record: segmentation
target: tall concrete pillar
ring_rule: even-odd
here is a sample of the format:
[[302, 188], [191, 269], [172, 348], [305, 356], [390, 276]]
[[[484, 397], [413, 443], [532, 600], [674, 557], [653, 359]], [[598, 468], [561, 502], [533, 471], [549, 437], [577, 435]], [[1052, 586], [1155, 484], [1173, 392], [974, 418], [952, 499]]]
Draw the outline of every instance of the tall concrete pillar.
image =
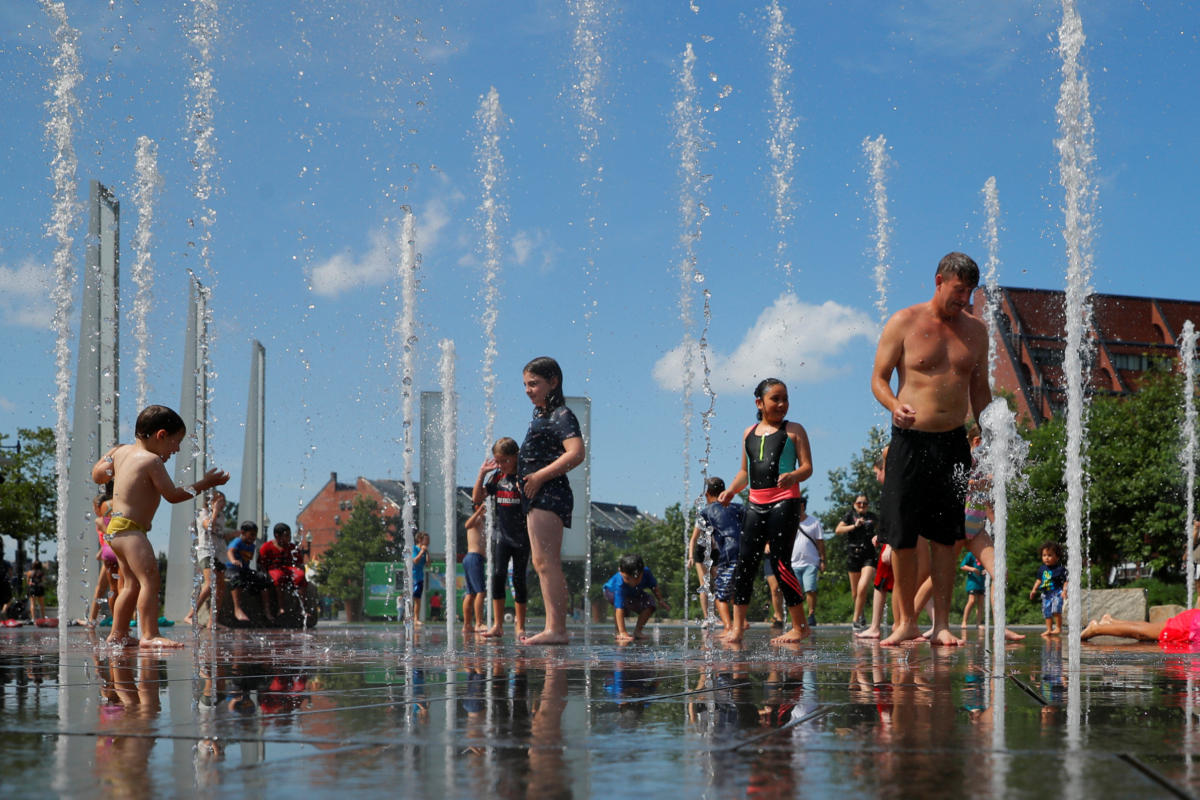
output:
[[85, 615], [97, 569], [94, 557], [97, 546], [91, 502], [101, 487], [92, 481], [90, 470], [103, 453], [117, 443], [119, 384], [119, 203], [107, 187], [94, 180], [90, 182], [89, 204], [90, 216], [85, 260], [79, 343], [75, 379], [74, 416], [68, 469], [67, 538], [64, 549], [59, 551], [58, 615], [62, 624]]
[[251, 357], [240, 492], [238, 499], [238, 522], [254, 521], [260, 529], [260, 541], [268, 541], [270, 534], [266, 530], [264, 491], [265, 457], [265, 347], [256, 339], [251, 345]]
[[[190, 285], [187, 326], [183, 351], [183, 366], [179, 412], [191, 434], [175, 458], [175, 485], [190, 485], [203, 476], [207, 468], [208, 342], [207, 331], [209, 290], [189, 271]], [[172, 505], [165, 598], [163, 614], [171, 620], [181, 619], [190, 611], [196, 570], [195, 555], [195, 523], [199, 499]]]

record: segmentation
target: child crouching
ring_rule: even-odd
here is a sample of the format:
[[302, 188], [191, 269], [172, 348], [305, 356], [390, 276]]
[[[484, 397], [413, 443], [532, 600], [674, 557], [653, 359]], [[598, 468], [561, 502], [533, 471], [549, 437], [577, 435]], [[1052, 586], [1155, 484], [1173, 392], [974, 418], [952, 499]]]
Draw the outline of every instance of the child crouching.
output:
[[[615, 607], [615, 638], [619, 643], [644, 638], [643, 628], [660, 604], [664, 610], [669, 608], [669, 603], [662, 595], [655, 578], [640, 556], [635, 554], [626, 554], [619, 560], [619, 570], [603, 587], [605, 597]], [[626, 613], [637, 613], [637, 621], [632, 636], [626, 630]], [[647, 591], [653, 592], [653, 598]]]

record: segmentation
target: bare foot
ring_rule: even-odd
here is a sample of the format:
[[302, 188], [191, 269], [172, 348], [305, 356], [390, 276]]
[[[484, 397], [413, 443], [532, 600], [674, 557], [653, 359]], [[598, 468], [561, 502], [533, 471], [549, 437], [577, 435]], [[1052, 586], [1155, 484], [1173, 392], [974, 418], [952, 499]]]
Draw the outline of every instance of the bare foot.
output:
[[515, 632], [515, 637], [518, 642], [522, 641], [527, 638], [528, 635], [525, 629], [517, 629]]
[[859, 639], [877, 640], [881, 638], [881, 630], [878, 628], [872, 627], [858, 633], [854, 636]]
[[161, 636], [140, 640], [137, 645], [141, 648], [180, 648], [184, 647], [184, 643], [168, 639]]
[[1043, 638], [1048, 638], [1052, 635], [1051, 631], [1048, 630], [1044, 631], [1040, 634]]
[[186, 625], [190, 625], [194, 624], [193, 615], [194, 614], [190, 613], [182, 620], [182, 623]]
[[1111, 614], [1107, 613], [1101, 616], [1100, 622], [1105, 624], [1109, 624], [1115, 621]]
[[1061, 627], [1057, 627], [1048, 632], [1052, 636], [1057, 636], [1061, 635], [1062, 631]]
[[474, 627], [468, 624], [464, 624], [461, 632], [465, 635], [473, 635], [476, 631]]
[[1026, 638], [1024, 634], [1020, 634], [1007, 628], [1005, 630], [1005, 641], [1018, 641], [1022, 640]]
[[106, 644], [117, 647], [130, 648], [138, 646], [138, 640], [134, 637], [128, 635], [120, 636], [110, 635], [106, 640]]
[[621, 643], [627, 643], [632, 641], [635, 637], [628, 634], [616, 633], [614, 637], [616, 642]]
[[733, 627], [725, 634], [721, 638], [724, 642], [736, 644], [737, 643], [742, 643], [746, 628], [741, 628]]
[[1099, 623], [1094, 619], [1090, 620], [1081, 634], [1081, 640], [1085, 641], [1094, 636], [1099, 635], [1098, 632]]
[[917, 625], [911, 623], [903, 627], [895, 626], [888, 637], [879, 643], [883, 646], [894, 646], [907, 641], [923, 642], [928, 640], [921, 633]]
[[235, 618], [239, 621], [248, 623], [251, 621], [244, 611], [237, 609], [235, 612]]
[[773, 638], [769, 641], [773, 645], [777, 645], [798, 643], [811, 636], [811, 630], [807, 627], [800, 629], [792, 628], [783, 634]]
[[632, 637], [636, 640], [645, 640], [647, 637], [643, 631], [635, 631]]
[[475, 627], [474, 632], [481, 634], [486, 634], [490, 630], [485, 624], [480, 624]]
[[545, 630], [540, 633], [520, 639], [519, 643], [523, 645], [564, 645], [569, 643], [569, 636], [565, 631], [560, 633]]
[[491, 628], [486, 629], [481, 635], [485, 638], [501, 638], [503, 635], [503, 631], [502, 627], [498, 625], [495, 625]]
[[965, 644], [965, 640], [955, 636], [947, 629], [943, 629], [937, 632], [931, 637], [925, 637], [930, 641], [931, 645], [938, 646], [961, 646]]

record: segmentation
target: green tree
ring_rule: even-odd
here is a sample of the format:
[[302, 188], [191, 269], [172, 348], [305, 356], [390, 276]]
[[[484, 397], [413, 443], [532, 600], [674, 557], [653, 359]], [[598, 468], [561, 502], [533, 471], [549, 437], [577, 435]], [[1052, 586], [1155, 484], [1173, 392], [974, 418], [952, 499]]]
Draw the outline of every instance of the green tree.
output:
[[[39, 551], [42, 543], [55, 540], [56, 534], [56, 499], [55, 440], [53, 429], [44, 427], [36, 429], [18, 429], [17, 439], [21, 448], [19, 454], [14, 450], [3, 450], [3, 463], [0, 467], [5, 479], [0, 485], [0, 532], [15, 539], [27, 550]], [[0, 444], [10, 445], [8, 436], [0, 434]]]
[[[1135, 395], [1096, 397], [1091, 404], [1086, 445], [1086, 520], [1088, 557], [1095, 571], [1093, 578], [1103, 580], [1111, 568], [1126, 561], [1147, 564], [1166, 580], [1181, 580], [1180, 567], [1185, 557], [1185, 511], [1181, 467], [1179, 462], [1182, 378], [1174, 374], [1151, 374]], [[1039, 427], [1022, 432], [1031, 445], [1026, 467], [1028, 489], [1014, 496], [1010, 508], [1009, 573], [1023, 576], [1021, 565], [1030, 564], [1029, 575], [1038, 562], [1038, 547], [1045, 539], [1066, 543], [1066, 491], [1064, 483], [1066, 436], [1064, 419], [1058, 416]]]
[[377, 503], [369, 497], [358, 496], [350, 516], [339, 532], [337, 540], [321, 559], [318, 578], [322, 591], [345, 602], [348, 617], [357, 618], [361, 612], [364, 565], [368, 562], [401, 560], [401, 550], [390, 535]]

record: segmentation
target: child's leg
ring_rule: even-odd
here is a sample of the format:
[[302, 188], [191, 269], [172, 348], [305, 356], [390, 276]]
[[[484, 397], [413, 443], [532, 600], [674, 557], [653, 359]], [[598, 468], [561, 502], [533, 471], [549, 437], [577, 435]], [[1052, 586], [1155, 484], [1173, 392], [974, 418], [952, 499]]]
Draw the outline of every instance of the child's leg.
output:
[[1101, 621], [1091, 620], [1081, 634], [1081, 639], [1085, 641], [1095, 636], [1113, 636], [1136, 639], [1142, 641], [1157, 641], [1165, 626], [1165, 621], [1156, 623], [1114, 619], [1106, 615]]
[[[153, 549], [144, 533], [138, 532], [116, 536], [110, 544], [118, 556], [119, 564], [124, 573], [128, 567], [128, 582], [137, 585], [136, 602], [139, 619], [139, 645], [146, 646], [182, 647], [181, 643], [160, 637], [158, 627], [158, 604], [159, 578], [157, 561]], [[118, 633], [114, 617], [114, 634]], [[128, 616], [125, 620], [127, 634]]]
[[722, 623], [725, 632], [729, 632], [732, 628], [733, 623], [732, 618], [732, 612], [730, 604], [727, 600], [721, 600], [719, 597], [716, 601], [717, 611]]
[[211, 595], [211, 570], [206, 567], [203, 571], [204, 580], [202, 588], [198, 594], [195, 604], [182, 621], [186, 624], [192, 624], [195, 616], [199, 609]]
[[486, 630], [485, 604], [485, 592], [477, 592], [474, 596], [475, 624], [477, 631], [481, 632]]
[[1062, 630], [1062, 616], [1061, 611], [1052, 615], [1053, 623], [1052, 634], [1061, 634]]
[[878, 639], [881, 637], [883, 612], [886, 600], [886, 594], [877, 588], [873, 590], [872, 613], [872, 620], [870, 626], [857, 634], [857, 638], [870, 639]]
[[655, 608], [651, 606], [642, 609], [639, 613], [634, 633], [634, 638], [642, 638], [642, 632], [646, 623], [653, 614], [654, 614]]
[[525, 640], [526, 644], [566, 644], [569, 640], [566, 625], [567, 589], [561, 563], [561, 549], [563, 533], [563, 520], [555, 513], [545, 509], [533, 508], [527, 515], [527, 524], [535, 570], [537, 571], [546, 608], [545, 626], [543, 631]]
[[968, 593], [966, 603], [962, 615], [961, 626], [966, 627], [968, 624], [970, 612], [975, 605], [975, 600], [976, 596], [972, 593]]
[[854, 595], [854, 607], [852, 620], [856, 621], [861, 619], [863, 615], [867, 598], [872, 592], [876, 568], [869, 565], [864, 565], [860, 572], [859, 582]]
[[107, 596], [110, 582], [108, 568], [104, 561], [99, 561], [99, 571], [93, 597], [90, 604], [87, 620], [90, 626], [95, 624], [99, 614], [99, 601], [102, 596]]
[[463, 632], [469, 632], [474, 630], [474, 596], [470, 594], [464, 594], [463, 605], [462, 603]]

